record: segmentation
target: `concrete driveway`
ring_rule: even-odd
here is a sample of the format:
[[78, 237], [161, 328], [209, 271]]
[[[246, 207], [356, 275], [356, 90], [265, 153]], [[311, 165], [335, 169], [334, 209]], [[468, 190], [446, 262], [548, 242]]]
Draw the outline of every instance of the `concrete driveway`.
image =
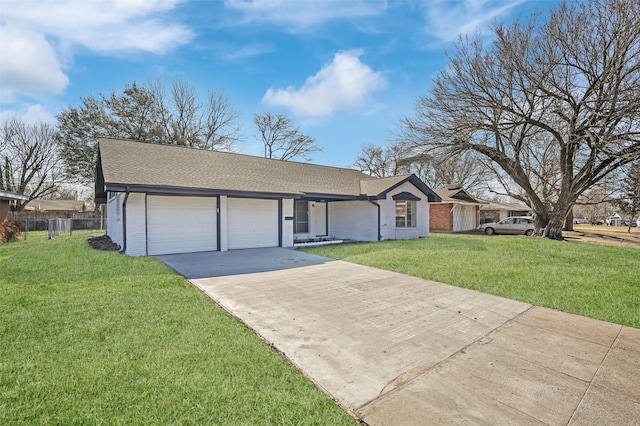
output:
[[161, 256], [160, 258], [273, 345], [340, 404], [370, 425], [479, 424], [620, 425], [640, 424], [640, 330], [569, 314], [391, 272], [280, 248]]

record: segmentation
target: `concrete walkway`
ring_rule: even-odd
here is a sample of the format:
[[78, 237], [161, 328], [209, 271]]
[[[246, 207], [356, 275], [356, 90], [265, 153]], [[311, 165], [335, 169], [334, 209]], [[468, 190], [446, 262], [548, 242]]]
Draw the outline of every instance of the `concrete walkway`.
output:
[[[273, 345], [315, 382], [342, 405], [370, 425], [474, 424], [625, 425], [640, 424], [640, 330], [547, 309], [426, 280], [341, 261], [335, 261], [286, 249], [262, 249], [227, 252], [164, 256], [159, 257]], [[193, 266], [194, 257], [200, 261], [197, 267]]]

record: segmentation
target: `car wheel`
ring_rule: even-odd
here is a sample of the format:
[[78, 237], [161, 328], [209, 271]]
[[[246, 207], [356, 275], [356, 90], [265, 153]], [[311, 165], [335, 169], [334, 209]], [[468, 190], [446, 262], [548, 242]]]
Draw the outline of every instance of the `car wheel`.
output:
[[526, 237], [527, 236], [532, 236], [533, 234], [533, 230], [529, 229], [525, 232]]
[[495, 232], [493, 228], [489, 227], [488, 226], [485, 230], [485, 233], [488, 235], [493, 235]]

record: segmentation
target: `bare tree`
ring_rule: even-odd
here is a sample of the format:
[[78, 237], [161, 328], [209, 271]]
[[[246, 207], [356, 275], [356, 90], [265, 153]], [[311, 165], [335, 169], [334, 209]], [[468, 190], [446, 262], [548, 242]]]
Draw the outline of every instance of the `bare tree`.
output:
[[204, 131], [201, 137], [203, 144], [203, 149], [217, 150], [222, 151], [232, 151], [236, 149], [237, 144], [241, 141], [243, 137], [241, 129], [238, 124], [240, 117], [240, 112], [233, 107], [227, 95], [222, 91], [216, 91], [210, 90], [208, 93], [205, 119], [204, 120]]
[[[33, 198], [40, 198], [52, 194], [56, 190], [60, 176], [59, 159], [55, 137], [55, 129], [46, 123], [28, 124], [18, 117], [12, 117], [4, 121], [0, 130], [0, 145], [2, 149], [2, 157], [0, 161], [0, 190], [3, 190], [29, 196]], [[27, 201], [17, 204], [18, 211], [22, 209]]]
[[574, 207], [575, 216], [584, 218], [589, 223], [594, 225], [600, 223], [598, 222], [604, 223], [605, 218], [609, 216], [613, 213], [611, 203], [612, 198], [608, 192], [603, 192], [600, 190], [593, 190], [584, 192], [577, 201]]
[[376, 177], [385, 177], [400, 174], [414, 173], [430, 186], [435, 188], [454, 183], [462, 185], [471, 193], [479, 194], [487, 187], [488, 181], [492, 179], [492, 175], [488, 168], [474, 156], [468, 153], [453, 155], [441, 156], [437, 154], [417, 153], [405, 144], [400, 142], [386, 147], [382, 147], [371, 144], [363, 145], [351, 167]]
[[465, 188], [468, 192], [479, 196], [487, 190], [489, 183], [494, 176], [489, 167], [472, 153], [462, 153], [444, 154], [432, 152], [431, 154], [423, 153], [404, 158], [400, 162], [401, 169], [406, 167], [406, 172], [410, 172], [414, 173], [422, 179], [427, 184], [435, 188], [443, 187], [450, 184], [458, 184]]
[[[494, 25], [495, 40], [486, 48], [479, 37], [460, 39], [446, 69], [436, 78], [430, 95], [417, 98], [414, 116], [402, 118], [402, 137], [425, 149], [447, 149], [454, 153], [477, 152], [518, 185], [523, 193], [518, 196], [533, 208], [537, 234], [551, 239], [562, 239], [562, 228], [567, 215], [579, 196], [610, 173], [640, 157], [640, 8], [637, 1], [591, 0], [586, 2], [563, 3], [546, 15], [535, 14], [528, 21]], [[551, 158], [558, 173], [552, 176], [536, 176], [532, 171], [546, 158]], [[546, 187], [556, 187], [553, 197], [544, 193]]]
[[614, 204], [619, 208], [621, 212], [629, 218], [628, 228], [628, 232], [631, 232], [632, 221], [640, 211], [640, 161], [637, 161], [629, 167], [623, 180], [621, 191], [622, 195], [615, 200]]
[[253, 120], [259, 135], [264, 145], [264, 157], [285, 160], [294, 160], [298, 159], [306, 161], [312, 161], [310, 154], [314, 152], [321, 152], [322, 148], [316, 145], [313, 137], [303, 134], [299, 128], [294, 126], [290, 118], [281, 114], [274, 114], [266, 112], [261, 114], [255, 114]]
[[402, 160], [404, 153], [398, 144], [387, 147], [382, 147], [371, 144], [366, 144], [361, 146], [360, 150], [351, 166], [356, 169], [375, 177], [381, 178], [396, 175], [401, 173], [400, 169]]
[[201, 106], [198, 101], [198, 97], [195, 88], [183, 80], [177, 80], [172, 82], [170, 104], [169, 106], [163, 102], [165, 98], [163, 92], [159, 90], [155, 92], [156, 100], [161, 107], [162, 115], [162, 123], [165, 129], [166, 133], [167, 142], [171, 144], [193, 147], [199, 144], [200, 122], [200, 114]]
[[221, 151], [233, 151], [242, 137], [242, 133], [237, 123], [240, 117], [240, 112], [233, 107], [229, 99], [222, 91], [209, 90], [204, 101], [199, 97], [196, 88], [185, 80], [173, 80], [169, 96], [160, 80], [150, 80], [146, 87], [154, 96], [160, 112], [161, 122], [165, 132], [165, 143], [187, 146], [194, 148]]

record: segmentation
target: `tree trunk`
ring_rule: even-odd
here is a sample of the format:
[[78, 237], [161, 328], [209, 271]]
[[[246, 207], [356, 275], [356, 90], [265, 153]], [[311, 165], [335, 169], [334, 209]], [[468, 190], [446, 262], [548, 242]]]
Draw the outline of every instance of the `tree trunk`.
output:
[[542, 231], [542, 236], [548, 238], [558, 240], [564, 240], [562, 232], [567, 217], [570, 209], [572, 209], [573, 203], [563, 197], [556, 204], [553, 211], [549, 215], [549, 219], [543, 232]]
[[574, 231], [574, 229], [573, 224], [574, 226], [573, 220], [574, 216], [573, 215], [573, 208], [571, 208], [568, 213], [565, 220], [564, 230], [569, 231]]
[[564, 215], [556, 214], [552, 213], [551, 217], [544, 230], [542, 234], [543, 237], [562, 241], [564, 239], [562, 233], [563, 228], [564, 224]]
[[537, 236], [542, 237], [544, 233], [544, 231], [550, 219], [546, 216], [541, 215], [535, 212], [535, 209], [534, 211], [533, 217], [534, 227], [534, 236]]

